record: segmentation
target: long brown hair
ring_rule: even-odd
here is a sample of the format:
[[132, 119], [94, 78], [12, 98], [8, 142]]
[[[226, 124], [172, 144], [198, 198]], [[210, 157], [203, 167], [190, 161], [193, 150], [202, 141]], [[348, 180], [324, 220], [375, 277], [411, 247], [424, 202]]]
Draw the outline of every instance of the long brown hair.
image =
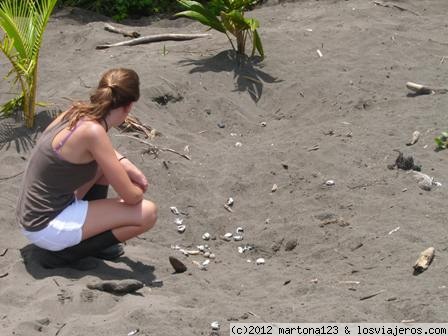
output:
[[90, 102], [75, 102], [66, 114], [65, 119], [69, 121], [69, 128], [73, 128], [81, 118], [88, 117], [99, 122], [107, 116], [110, 110], [125, 106], [138, 100], [140, 95], [139, 84], [139, 78], [137, 74], [134, 70], [121, 68], [111, 69], [104, 73], [95, 91], [90, 95]]

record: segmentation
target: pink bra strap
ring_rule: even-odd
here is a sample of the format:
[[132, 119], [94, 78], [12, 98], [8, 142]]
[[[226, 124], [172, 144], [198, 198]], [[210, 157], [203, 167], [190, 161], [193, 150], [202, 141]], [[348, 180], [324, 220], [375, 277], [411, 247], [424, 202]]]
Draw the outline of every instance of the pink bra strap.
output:
[[79, 120], [81, 121], [78, 121], [74, 128], [71, 130], [69, 132], [59, 143], [56, 147], [55, 150], [57, 152], [59, 152], [63, 146], [67, 141], [73, 133], [83, 121], [84, 120]]

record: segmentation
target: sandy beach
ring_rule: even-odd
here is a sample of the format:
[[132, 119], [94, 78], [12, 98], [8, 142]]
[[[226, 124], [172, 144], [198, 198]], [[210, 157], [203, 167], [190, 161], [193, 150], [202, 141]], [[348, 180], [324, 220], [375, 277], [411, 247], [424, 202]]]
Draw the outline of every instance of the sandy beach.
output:
[[[120, 336], [138, 329], [137, 335], [211, 335], [211, 322], [220, 321], [220, 335], [228, 335], [231, 322], [403, 322], [445, 322], [448, 317], [448, 232], [447, 226], [448, 172], [447, 151], [435, 151], [434, 138], [447, 129], [448, 94], [412, 95], [405, 85], [410, 81], [440, 88], [448, 86], [448, 2], [444, 0], [411, 0], [381, 1], [385, 7], [366, 0], [270, 1], [246, 15], [259, 19], [266, 59], [255, 58], [243, 66], [237, 63], [224, 34], [208, 30], [209, 37], [182, 42], [172, 41], [96, 50], [96, 45], [122, 41], [127, 38], [103, 30], [106, 22], [147, 35], [166, 33], [205, 33], [205, 27], [190, 20], [144, 19], [117, 24], [102, 16], [76, 9], [54, 11], [46, 32], [40, 58], [38, 100], [55, 104], [49, 108], [39, 108], [35, 130], [28, 130], [13, 118], [0, 119], [0, 306], [1, 335]], [[45, 270], [34, 260], [32, 249], [15, 222], [15, 206], [23, 171], [34, 143], [57, 110], [67, 109], [71, 99], [86, 99], [104, 71], [113, 67], [135, 68], [141, 78], [141, 97], [132, 114], [161, 134], [149, 142], [162, 149], [156, 157], [144, 151], [149, 147], [115, 130], [109, 132], [116, 148], [138, 165], [151, 183], [146, 195], [160, 207], [157, 227], [125, 245], [126, 254], [116, 262], [100, 261], [96, 269], [83, 271], [68, 268]], [[429, 191], [420, 188], [412, 171], [387, 168], [397, 157], [397, 150], [412, 156], [423, 172], [442, 184]], [[138, 293], [119, 296], [85, 287], [94, 281], [136, 279], [146, 284]], [[421, 251], [434, 246], [436, 257], [426, 272], [413, 276], [413, 266]], [[187, 256], [174, 247], [193, 249], [205, 244], [216, 256], [203, 271], [194, 263], [206, 260], [202, 254]], [[174, 274], [167, 257], [174, 256], [188, 265], [186, 273]], [[219, 238], [226, 233], [234, 233], [238, 227], [244, 228], [243, 241], [226, 241]], [[2, 80], [0, 102], [9, 98], [9, 84]], [[420, 131], [419, 141], [411, 146], [406, 146], [415, 130]], [[183, 218], [185, 233], [177, 233], [176, 218]], [[9, 68], [3, 56], [0, 65], [2, 76]], [[234, 201], [230, 212], [224, 206], [230, 196]], [[213, 239], [207, 241], [201, 238], [207, 231]], [[169, 207], [176, 207], [181, 214], [175, 216]], [[265, 264], [257, 265], [258, 258], [264, 258]]]

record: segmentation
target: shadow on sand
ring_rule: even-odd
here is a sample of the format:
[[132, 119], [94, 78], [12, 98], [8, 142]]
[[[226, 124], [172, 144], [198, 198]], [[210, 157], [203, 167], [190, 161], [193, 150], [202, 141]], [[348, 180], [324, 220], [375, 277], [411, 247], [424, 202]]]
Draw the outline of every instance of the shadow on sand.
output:
[[[80, 270], [68, 267], [64, 268], [46, 269], [41, 266], [39, 261], [44, 258], [45, 252], [41, 249], [31, 244], [29, 244], [19, 250], [23, 259], [25, 267], [28, 273], [36, 279], [41, 279], [54, 276], [60, 276], [72, 279], [79, 279], [83, 277], [87, 274], [96, 276], [102, 280], [118, 280], [133, 279], [141, 281], [146, 286], [151, 286], [156, 278], [153, 273], [155, 269], [153, 266], [144, 264], [140, 262], [136, 262], [125, 256], [120, 257], [116, 261], [116, 267], [111, 266], [103, 261], [98, 259], [90, 258], [86, 258], [87, 263], [96, 262], [97, 266], [89, 270]], [[130, 268], [128, 269], [119, 268], [121, 263], [123, 263]]]
[[217, 73], [222, 72], [233, 72], [233, 76], [235, 80], [235, 86], [237, 91], [244, 92], [248, 92], [254, 102], [258, 102], [262, 95], [264, 83], [277, 83], [282, 81], [266, 73], [259, 69], [259, 64], [261, 61], [261, 57], [250, 57], [238, 55], [237, 53], [232, 50], [227, 50], [208, 58], [197, 60], [189, 59], [180, 61], [180, 64], [184, 66], [196, 66], [189, 73], [196, 73], [213, 72]]
[[26, 127], [19, 117], [13, 118], [14, 117], [0, 119], [0, 150], [9, 150], [13, 145], [18, 153], [28, 153], [33, 147], [37, 138], [60, 112], [56, 110], [51, 111], [43, 111], [36, 114], [34, 128], [30, 129]]

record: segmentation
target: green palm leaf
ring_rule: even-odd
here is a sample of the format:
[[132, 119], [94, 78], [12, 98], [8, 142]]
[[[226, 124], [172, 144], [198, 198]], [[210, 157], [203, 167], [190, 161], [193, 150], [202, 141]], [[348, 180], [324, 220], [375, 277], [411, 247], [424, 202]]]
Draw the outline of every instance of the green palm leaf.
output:
[[263, 57], [264, 59], [264, 51], [261, 40], [257, 31], [258, 30], [254, 30], [253, 33], [253, 48], [252, 55], [256, 54], [255, 53], [255, 49], [258, 51], [262, 59]]
[[[34, 121], [38, 58], [44, 32], [50, 16], [58, 0], [0, 0], [0, 27], [4, 33], [3, 39], [0, 42], [0, 49], [10, 61], [13, 70], [10, 74], [15, 73], [15, 82], [19, 81], [22, 91], [23, 98], [14, 102], [23, 102], [23, 109], [27, 126], [32, 127]], [[9, 106], [14, 105], [9, 103], [3, 106], [3, 111]]]
[[206, 8], [201, 4], [195, 1], [185, 0], [178, 0], [178, 3], [182, 6], [188, 10], [176, 14], [176, 16], [185, 16], [192, 19], [199, 21], [201, 23], [221, 32], [225, 33], [225, 30], [221, 23], [212, 12]]

